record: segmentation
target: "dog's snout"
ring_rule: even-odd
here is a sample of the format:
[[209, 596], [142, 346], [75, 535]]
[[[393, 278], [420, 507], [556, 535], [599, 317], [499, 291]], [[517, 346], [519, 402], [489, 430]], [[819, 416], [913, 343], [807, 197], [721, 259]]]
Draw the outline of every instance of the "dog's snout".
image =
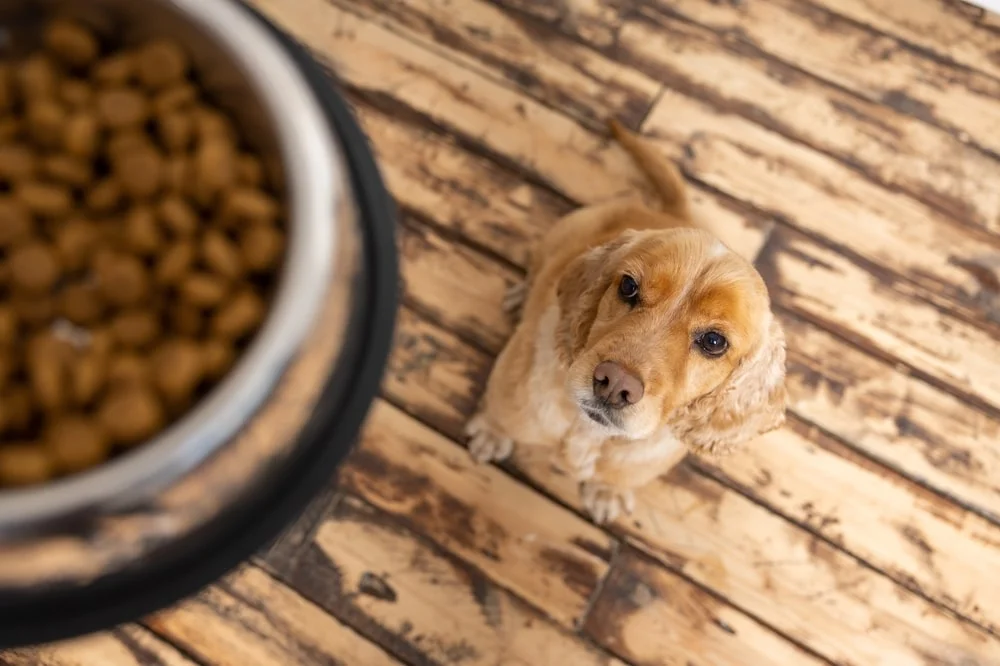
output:
[[595, 368], [593, 376], [593, 388], [595, 396], [615, 408], [620, 408], [637, 403], [643, 397], [644, 387], [642, 381], [616, 362], [606, 361], [601, 363]]

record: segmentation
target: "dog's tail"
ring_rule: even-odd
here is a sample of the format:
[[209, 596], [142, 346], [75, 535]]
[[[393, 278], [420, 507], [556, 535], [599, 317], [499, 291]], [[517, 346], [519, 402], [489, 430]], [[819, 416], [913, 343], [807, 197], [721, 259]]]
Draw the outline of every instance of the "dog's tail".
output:
[[675, 165], [615, 119], [611, 119], [607, 122], [611, 134], [633, 158], [652, 184], [664, 206], [664, 210], [682, 217], [688, 217], [688, 204], [685, 180]]

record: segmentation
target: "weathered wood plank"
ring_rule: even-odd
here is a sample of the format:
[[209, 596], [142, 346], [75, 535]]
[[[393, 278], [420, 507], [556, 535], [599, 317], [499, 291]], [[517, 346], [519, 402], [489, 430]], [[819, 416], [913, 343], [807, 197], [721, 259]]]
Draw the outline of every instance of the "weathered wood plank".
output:
[[913, 479], [953, 497], [1000, 522], [1000, 422], [884, 362], [877, 360], [838, 340], [829, 334], [796, 318], [784, 317], [789, 354], [787, 379], [793, 412], [847, 442], [886, 465]]
[[[625, 533], [749, 613], [831, 659], [864, 666], [933, 663], [932, 655], [945, 663], [960, 663], [961, 650], [949, 651], [948, 644], [955, 644], [991, 664], [1000, 662], [1000, 643], [991, 643], [981, 632], [962, 624], [920, 598], [731, 490], [683, 468], [640, 493], [641, 510], [634, 518], [619, 525]], [[421, 350], [449, 349], [451, 372], [437, 374], [433, 381], [407, 376], [410, 355], [404, 345], [397, 348], [384, 389], [390, 397], [449, 433], [459, 433], [467, 415], [454, 406], [440, 412], [437, 405], [448, 402], [443, 396], [468, 390], [491, 363], [491, 358], [447, 333], [407, 316], [401, 320], [400, 339], [421, 338]], [[939, 524], [960, 514], [960, 510], [907, 484], [911, 504], [888, 502], [888, 511], [876, 510], [881, 519], [905, 524]], [[515, 454], [518, 469], [569, 504], [576, 506], [576, 487], [566, 479], [553, 474], [546, 458], [526, 449]], [[765, 469], [778, 484], [785, 478], [778, 471], [783, 468], [797, 488], [823, 476], [799, 476], [783, 467], [781, 452], [761, 456], [761, 470], [754, 478], [764, 478]], [[841, 539], [873, 540], [880, 549], [880, 535], [861, 530], [857, 521], [849, 520], [846, 525], [823, 525], [826, 536]], [[867, 495], [855, 503], [855, 491], [841, 493], [837, 511], [868, 515], [882, 502]], [[804, 511], [799, 506], [827, 495], [822, 489], [809, 496], [784, 497], [777, 486], [777, 498], [790, 513]], [[895, 496], [898, 482], [889, 477], [880, 479], [859, 465], [858, 484], [876, 482], [874, 492], [888, 483], [890, 496]], [[948, 549], [949, 557], [961, 555], [962, 545], [976, 539], [967, 532], [958, 544], [935, 541], [932, 547]], [[844, 412], [843, 421], [864, 420], [868, 415], [862, 410]], [[911, 546], [904, 544], [904, 562], [914, 563]], [[760, 496], [749, 483], [752, 496], [769, 504], [774, 498]], [[926, 566], [917, 561], [913, 568], [927, 578]], [[848, 463], [835, 461], [838, 470]], [[798, 437], [793, 431], [780, 437]], [[837, 346], [826, 353], [836, 354]]]
[[733, 114], [722, 112], [692, 98], [666, 91], [644, 125], [644, 130], [663, 140], [656, 142], [663, 151], [682, 161], [689, 173], [734, 197], [784, 219], [799, 228], [822, 237], [885, 270], [908, 277], [922, 286], [921, 296], [944, 307], [960, 310], [964, 315], [990, 321], [975, 297], [980, 285], [960, 264], [992, 252], [994, 247], [952, 223], [941, 214], [903, 195], [882, 189], [864, 177], [830, 159]]
[[[415, 666], [526, 666], [530, 664], [572, 664], [576, 666], [626, 666], [619, 661], [600, 652], [490, 581], [480, 572], [462, 564], [357, 499], [347, 496], [323, 522], [311, 543], [306, 545], [295, 566], [282, 575], [335, 616], [345, 618], [367, 635]], [[357, 661], [349, 663], [367, 666], [369, 662]]]
[[1000, 340], [994, 335], [964, 322], [924, 302], [913, 285], [866, 272], [840, 254], [784, 229], [776, 229], [765, 252], [758, 258], [758, 266], [768, 281], [777, 303], [808, 315], [826, 328], [840, 333], [930, 375], [960, 393], [990, 404], [994, 409], [1000, 406]]
[[493, 467], [476, 465], [466, 451], [388, 404], [379, 401], [374, 408], [361, 442], [340, 475], [341, 487], [401, 519], [448, 550], [479, 568], [495, 581], [525, 599], [568, 628], [581, 620], [589, 599], [607, 570], [613, 542], [605, 533]]
[[365, 639], [306, 599], [253, 566], [246, 566], [195, 597], [170, 610], [162, 612], [146, 620], [150, 627], [200, 659], [208, 666], [312, 666], [321, 664], [332, 666], [394, 666], [400, 663], [381, 648]]
[[979, 21], [982, 10], [959, 0], [910, 0], [904, 4], [888, 0], [812, 0], [817, 4], [837, 14], [865, 24], [875, 29], [901, 39], [922, 49], [1000, 79], [1000, 53], [997, 42], [998, 33]]
[[[624, 193], [648, 192], [647, 182], [628, 156], [603, 135], [599, 135], [574, 122], [571, 118], [535, 101], [525, 95], [420, 46], [394, 32], [320, 0], [299, 0], [289, 8], [278, 0], [255, 0], [255, 5], [333, 63], [342, 79], [371, 101], [393, 107], [402, 105], [417, 112], [429, 121], [475, 143], [507, 164], [515, 165], [575, 202], [594, 203]], [[693, 214], [736, 250], [745, 253], [759, 247], [767, 228], [705, 195], [695, 194], [692, 203]], [[384, 151], [383, 163], [394, 160], [396, 155]]]
[[628, 16], [620, 32], [615, 52], [619, 58], [665, 82], [669, 90], [702, 100], [718, 109], [708, 117], [721, 115], [718, 110], [740, 114], [752, 121], [827, 154], [885, 186], [898, 189], [934, 207], [956, 221], [995, 233], [1000, 232], [1000, 192], [990, 185], [1000, 173], [1000, 163], [943, 130], [920, 121], [883, 104], [865, 100], [764, 55], [736, 40], [643, 6]]
[[690, 664], [702, 666], [760, 666], [765, 663], [792, 666], [800, 664], [820, 665], [826, 663], [778, 636], [755, 621], [692, 585], [679, 576], [632, 549], [623, 547], [589, 614], [585, 629], [589, 635], [638, 666], [668, 666]]
[[602, 129], [608, 117], [616, 117], [635, 128], [645, 115], [661, 87], [660, 83], [559, 35], [548, 31], [540, 34], [506, 14], [493, 3], [477, 0], [446, 2], [439, 0], [333, 0], [340, 7], [392, 28], [397, 25], [405, 28], [402, 34], [446, 55], [450, 59], [488, 75], [516, 82], [519, 88], [542, 102], [562, 110], [595, 128]]
[[8, 666], [196, 666], [196, 664], [167, 643], [159, 639], [142, 627], [135, 625], [126, 625], [111, 631], [63, 642], [42, 646], [9, 650], [0, 652], [0, 664]]
[[1000, 93], [1000, 81], [975, 72], [954, 68], [920, 55], [888, 36], [866, 29], [812, 4], [795, 0], [757, 0], [734, 6], [728, 3], [712, 3], [699, 0], [655, 0], [655, 5], [711, 28], [734, 39], [748, 43], [786, 62], [869, 99], [929, 123], [954, 131], [960, 139], [967, 139], [993, 152], [1000, 152], [1000, 119], [996, 111], [996, 100]]

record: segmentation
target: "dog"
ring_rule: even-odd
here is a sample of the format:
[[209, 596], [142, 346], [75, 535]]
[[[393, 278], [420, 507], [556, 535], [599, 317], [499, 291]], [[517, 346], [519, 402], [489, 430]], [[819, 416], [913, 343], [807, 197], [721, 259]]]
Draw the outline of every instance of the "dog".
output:
[[689, 452], [719, 454], [785, 423], [785, 335], [771, 308], [767, 286], [753, 265], [692, 221], [683, 177], [674, 165], [616, 121], [609, 122], [611, 133], [651, 181], [663, 206], [657, 211], [631, 196], [581, 208], [558, 220], [534, 251], [525, 282], [508, 292], [504, 307], [522, 316], [513, 334], [497, 358], [477, 410], [466, 427], [469, 452], [479, 462], [502, 460], [512, 453], [514, 445], [550, 447], [558, 466], [579, 483], [582, 504], [598, 525], [634, 510], [635, 491], [670, 470]]

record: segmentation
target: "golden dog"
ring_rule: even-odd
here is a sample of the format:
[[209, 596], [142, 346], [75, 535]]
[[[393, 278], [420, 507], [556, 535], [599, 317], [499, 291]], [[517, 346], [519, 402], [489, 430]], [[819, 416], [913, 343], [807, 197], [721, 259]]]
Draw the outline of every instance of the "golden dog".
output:
[[784, 333], [771, 311], [766, 285], [752, 265], [690, 220], [683, 179], [674, 166], [614, 121], [611, 132], [645, 172], [662, 200], [663, 211], [653, 211], [630, 197], [580, 209], [559, 220], [538, 246], [525, 283], [512, 290], [505, 305], [522, 311], [522, 319], [493, 367], [479, 410], [467, 426], [470, 453], [481, 462], [503, 459], [518, 445], [551, 446], [559, 464], [580, 483], [582, 502], [596, 522], [610, 521], [634, 507], [634, 490], [672, 469], [689, 451], [721, 453], [755, 436], [781, 426], [786, 411]]

